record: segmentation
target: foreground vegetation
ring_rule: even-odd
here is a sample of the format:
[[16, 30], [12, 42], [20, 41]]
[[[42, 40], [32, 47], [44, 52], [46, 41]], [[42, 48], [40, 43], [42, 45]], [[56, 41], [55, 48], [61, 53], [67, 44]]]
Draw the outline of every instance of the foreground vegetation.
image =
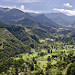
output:
[[[75, 75], [75, 30], [67, 29], [58, 29], [46, 28], [45, 26], [41, 27], [37, 26], [39, 27], [29, 29], [21, 26], [17, 26], [13, 25], [12, 26], [4, 24], [5, 23], [0, 23], [0, 75]], [[52, 33], [51, 31], [52, 29]]]
[[75, 45], [64, 44], [60, 42], [60, 43], [52, 45], [47, 43], [47, 40], [45, 40], [45, 41], [41, 43], [38, 47], [39, 48], [34, 48], [36, 49], [32, 48], [31, 51], [32, 52], [19, 54], [14, 57], [8, 58], [8, 60], [6, 60], [6, 58], [2, 60], [4, 62], [0, 63], [0, 73], [3, 75], [19, 75], [17, 74], [24, 75], [74, 75], [75, 73], [75, 61], [74, 63], [75, 59]]

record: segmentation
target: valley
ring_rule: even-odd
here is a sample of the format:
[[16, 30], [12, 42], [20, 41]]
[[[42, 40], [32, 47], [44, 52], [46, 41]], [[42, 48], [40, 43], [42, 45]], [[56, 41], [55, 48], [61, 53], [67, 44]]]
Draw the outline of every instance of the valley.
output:
[[[50, 18], [46, 16], [50, 15], [48, 14], [36, 14], [36, 16], [32, 16], [30, 13], [25, 13], [17, 9], [1, 8], [0, 9], [0, 75], [74, 75], [75, 73], [75, 33], [74, 22], [71, 26], [67, 25], [68, 24], [66, 20], [65, 19], [66, 23], [64, 21], [65, 25], [64, 23], [63, 25], [61, 21], [57, 23]], [[61, 17], [59, 13], [58, 12], [57, 17], [53, 17], [58, 19], [58, 14]], [[63, 19], [65, 15], [64, 14]], [[70, 21], [69, 25], [71, 23]], [[32, 14], [34, 15], [34, 13]], [[62, 20], [61, 18], [60, 20]], [[60, 22], [61, 24], [59, 24]]]

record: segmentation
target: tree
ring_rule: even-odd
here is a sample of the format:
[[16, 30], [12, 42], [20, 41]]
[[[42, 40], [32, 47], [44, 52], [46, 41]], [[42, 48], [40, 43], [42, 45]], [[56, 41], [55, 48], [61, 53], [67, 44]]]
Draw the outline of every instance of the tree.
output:
[[50, 50], [48, 48], [48, 53], [50, 53]]
[[43, 56], [44, 54], [44, 52], [42, 52], [41, 51], [40, 56]]
[[74, 56], [73, 55], [74, 53], [73, 52], [69, 54], [68, 57]]
[[15, 69], [15, 74], [18, 75], [18, 69], [19, 65], [18, 61], [15, 60], [13, 64]]
[[51, 49], [51, 53], [52, 55], [52, 51]]
[[47, 61], [50, 61], [51, 60], [50, 56], [48, 56]]
[[67, 69], [66, 75], [75, 75], [75, 61], [74, 63], [70, 63]]
[[0, 73], [5, 72], [6, 73], [9, 68], [12, 64], [13, 60], [12, 58], [3, 58], [3, 60], [4, 61], [0, 62]]
[[33, 59], [32, 59], [35, 65], [37, 62], [33, 56]]
[[47, 64], [46, 71], [52, 67], [52, 65], [49, 61]]
[[15, 70], [15, 74], [18, 75], [18, 68], [22, 66], [21, 65], [24, 63], [23, 59], [18, 59], [20, 60], [15, 60], [13, 63]]
[[26, 67], [25, 68], [25, 64], [23, 64], [20, 68], [22, 72], [23, 72]]
[[37, 75], [44, 75], [42, 68], [41, 70], [39, 70], [34, 74]]
[[62, 60], [62, 56], [60, 56], [60, 62]]
[[34, 48], [34, 44], [30, 44], [30, 47], [33, 48]]
[[62, 72], [57, 72], [57, 74], [55, 75], [62, 75]]
[[34, 64], [32, 63], [30, 64], [29, 65], [32, 72], [34, 69]]

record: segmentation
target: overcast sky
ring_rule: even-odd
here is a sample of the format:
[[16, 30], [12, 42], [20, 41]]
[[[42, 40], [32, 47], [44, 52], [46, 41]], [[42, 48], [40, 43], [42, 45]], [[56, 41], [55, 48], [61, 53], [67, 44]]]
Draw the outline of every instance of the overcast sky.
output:
[[72, 16], [70, 15], [75, 15], [75, 0], [0, 0], [0, 7], [4, 7], [17, 8], [25, 12], [29, 12], [38, 13], [47, 13], [54, 12], [58, 12], [67, 13], [65, 14]]

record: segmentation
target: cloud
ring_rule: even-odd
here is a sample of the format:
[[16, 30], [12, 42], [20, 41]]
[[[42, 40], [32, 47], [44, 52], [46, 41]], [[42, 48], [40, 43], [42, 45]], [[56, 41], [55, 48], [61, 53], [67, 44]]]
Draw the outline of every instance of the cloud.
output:
[[36, 2], [40, 2], [42, 0], [4, 0], [7, 1], [15, 2], [22, 3], [31, 3]]
[[73, 6], [69, 3], [64, 3], [63, 5], [67, 7], [71, 7], [70, 8]]
[[12, 6], [0, 6], [0, 7], [5, 8], [11, 8], [9, 9], [18, 8], [14, 5]]
[[37, 14], [42, 13], [41, 11], [37, 11], [31, 10], [22, 10], [23, 12], [34, 13], [39, 13]]
[[21, 10], [24, 10], [24, 5], [21, 5]]
[[75, 9], [71, 10], [61, 9], [54, 8], [53, 10], [58, 11], [64, 13], [65, 13], [69, 16], [71, 16], [75, 15]]
[[6, 1], [11, 2], [9, 1], [14, 2], [18, 0], [16, 0], [3, 0]]
[[18, 0], [15, 2], [26, 3], [31, 3], [36, 2], [40, 2], [42, 0]]
[[24, 12], [32, 13], [36, 13], [40, 14], [41, 13], [45, 13], [47, 11], [42, 11], [30, 10], [26, 10], [24, 5], [20, 5], [22, 6], [19, 8], [18, 8], [14, 5], [12, 6], [0, 6], [0, 7], [5, 8], [13, 9], [14, 8], [18, 9]]
[[24, 12], [35, 13], [41, 13], [41, 11], [37, 11], [31, 10], [26, 10], [24, 5], [21, 5], [20, 9], [19, 7], [18, 9]]
[[4, 0], [7, 1], [12, 1], [10, 0]]

